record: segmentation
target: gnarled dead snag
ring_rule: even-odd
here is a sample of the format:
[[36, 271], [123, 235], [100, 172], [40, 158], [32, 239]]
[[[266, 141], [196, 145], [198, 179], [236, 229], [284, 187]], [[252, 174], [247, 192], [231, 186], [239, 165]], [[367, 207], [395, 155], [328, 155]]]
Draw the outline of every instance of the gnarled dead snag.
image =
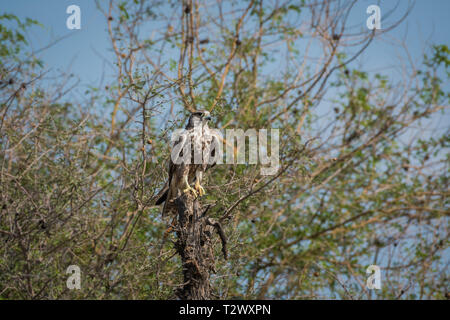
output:
[[[211, 299], [210, 272], [215, 272], [213, 248], [211, 238], [214, 227], [205, 216], [198, 200], [191, 195], [185, 193], [178, 197], [175, 201], [178, 217], [176, 232], [178, 238], [175, 244], [176, 249], [182, 260], [183, 274], [183, 286], [177, 291], [177, 295], [180, 299], [193, 300], [204, 300]], [[223, 242], [223, 237], [221, 236]]]

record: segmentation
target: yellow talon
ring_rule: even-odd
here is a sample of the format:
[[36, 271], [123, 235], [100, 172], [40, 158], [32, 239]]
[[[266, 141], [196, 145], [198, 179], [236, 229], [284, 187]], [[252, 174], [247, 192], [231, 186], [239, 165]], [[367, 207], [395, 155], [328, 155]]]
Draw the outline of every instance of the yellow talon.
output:
[[204, 189], [200, 184], [198, 181], [196, 181], [195, 186], [195, 188], [198, 192], [200, 196], [202, 196], [206, 193]]
[[188, 184], [187, 189], [186, 187], [183, 191], [183, 193], [188, 193], [189, 191], [192, 192], [195, 197], [197, 197], [198, 196], [196, 190], [189, 185]]

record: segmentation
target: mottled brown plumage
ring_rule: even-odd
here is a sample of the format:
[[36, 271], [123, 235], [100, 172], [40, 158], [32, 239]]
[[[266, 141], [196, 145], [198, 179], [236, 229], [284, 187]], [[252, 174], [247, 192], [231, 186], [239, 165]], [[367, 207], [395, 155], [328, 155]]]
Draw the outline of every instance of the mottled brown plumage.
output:
[[[158, 195], [158, 200], [154, 203], [157, 205], [164, 203], [162, 214], [163, 216], [174, 209], [174, 200], [185, 192], [191, 192], [196, 196], [202, 196], [205, 192], [201, 184], [204, 172], [209, 168], [215, 166], [215, 147], [219, 141], [217, 137], [209, 128], [207, 123], [210, 119], [209, 111], [200, 111], [192, 113], [185, 129], [176, 138], [171, 154], [168, 173], [169, 177], [165, 185]], [[183, 154], [187, 149], [190, 154], [189, 158], [187, 154]], [[190, 186], [195, 183], [194, 187]]]

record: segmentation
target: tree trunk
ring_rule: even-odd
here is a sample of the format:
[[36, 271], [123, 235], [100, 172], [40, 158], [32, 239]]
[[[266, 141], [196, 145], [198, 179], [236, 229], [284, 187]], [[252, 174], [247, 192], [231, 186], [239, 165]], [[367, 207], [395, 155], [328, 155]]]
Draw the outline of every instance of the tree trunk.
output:
[[182, 287], [177, 291], [177, 295], [180, 299], [187, 300], [202, 300], [211, 299], [210, 272], [215, 272], [214, 265], [214, 258], [211, 240], [211, 234], [214, 229], [209, 220], [205, 215], [207, 210], [202, 210], [200, 206], [199, 201], [189, 194], [183, 194], [175, 200], [178, 217], [178, 221], [176, 231], [177, 236], [176, 249], [181, 258], [182, 262], [184, 282]]

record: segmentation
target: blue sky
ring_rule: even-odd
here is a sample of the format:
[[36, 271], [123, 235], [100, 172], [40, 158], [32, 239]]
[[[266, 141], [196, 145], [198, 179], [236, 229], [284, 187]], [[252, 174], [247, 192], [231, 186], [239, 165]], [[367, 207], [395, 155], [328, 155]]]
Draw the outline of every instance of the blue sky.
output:
[[[7, 1], [3, 0], [1, 13], [12, 13], [21, 18], [29, 17], [38, 21], [43, 24], [44, 28], [34, 27], [28, 35], [28, 39], [34, 50], [46, 46], [55, 39], [64, 38], [53, 46], [41, 52], [39, 57], [44, 60], [46, 67], [52, 70], [58, 70], [69, 71], [81, 80], [81, 87], [72, 93], [82, 96], [86, 86], [101, 86], [100, 80], [114, 71], [108, 61], [113, 61], [109, 39], [106, 29], [106, 19], [97, 8], [94, 0], [21, 0]], [[450, 11], [450, 0], [416, 0], [410, 14], [401, 25], [373, 41], [363, 55], [354, 62], [352, 67], [361, 67], [366, 71], [374, 73], [378, 72], [389, 76], [395, 80], [401, 80], [401, 62], [406, 61], [405, 51], [395, 42], [400, 40], [404, 42], [415, 63], [419, 66], [423, 56], [424, 50], [432, 44], [449, 44], [450, 21], [447, 16]], [[381, 7], [382, 27], [386, 27], [403, 15], [410, 1], [406, 0], [397, 1], [393, 0], [359, 0], [353, 9], [349, 19], [349, 26], [353, 27], [355, 31], [366, 27], [367, 14], [365, 9], [372, 4], [377, 4]], [[66, 11], [67, 7], [74, 4], [81, 8], [81, 30], [69, 30], [66, 26], [66, 21], [69, 15]], [[447, 111], [445, 116], [440, 119], [439, 127], [448, 127], [450, 116]], [[385, 17], [390, 10], [398, 3], [398, 7], [393, 15]], [[325, 114], [329, 105], [325, 102], [321, 108]], [[269, 69], [264, 70], [269, 74], [278, 70], [278, 64], [273, 71]], [[158, 28], [158, 24], [151, 24], [149, 28]], [[102, 5], [107, 5], [107, 1], [101, 0]]]
[[[46, 29], [36, 28], [30, 33], [32, 46], [37, 49], [46, 45], [52, 40], [64, 36], [69, 36], [41, 54], [48, 67], [55, 69], [71, 70], [75, 74], [80, 77], [83, 83], [95, 84], [99, 80], [104, 69], [103, 60], [101, 56], [108, 57], [110, 46], [106, 31], [106, 22], [101, 12], [96, 10], [95, 0], [21, 0], [7, 1], [3, 0], [1, 12], [12, 13], [22, 18], [29, 17], [37, 20], [44, 25]], [[427, 43], [448, 44], [449, 40], [450, 21], [447, 16], [450, 12], [450, 0], [417, 0], [411, 13], [401, 25], [389, 33], [392, 38], [404, 39], [413, 56], [418, 59], [422, 56], [423, 48]], [[391, 67], [395, 62], [397, 49], [383, 41], [374, 41], [363, 57], [363, 61], [369, 61], [372, 68], [380, 70]], [[67, 30], [66, 25], [66, 20], [68, 16], [65, 9], [72, 4], [77, 4], [81, 9], [81, 30]], [[363, 0], [358, 3], [350, 20], [353, 25], [364, 25], [368, 16], [365, 10], [368, 5], [378, 3], [374, 0]], [[388, 11], [396, 1], [380, 1], [381, 14]], [[398, 11], [403, 13], [408, 1], [402, 0]]]

